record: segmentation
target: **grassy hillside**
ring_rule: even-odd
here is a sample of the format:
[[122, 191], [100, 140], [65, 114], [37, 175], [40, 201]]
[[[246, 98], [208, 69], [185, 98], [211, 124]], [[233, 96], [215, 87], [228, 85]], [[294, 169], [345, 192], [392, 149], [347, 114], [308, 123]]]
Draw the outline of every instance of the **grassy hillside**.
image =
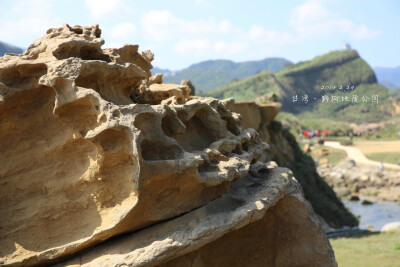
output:
[[153, 74], [159, 72], [164, 74], [163, 79], [165, 83], [179, 83], [183, 80], [189, 79], [196, 88], [196, 92], [205, 92], [230, 82], [235, 79], [239, 79], [247, 76], [254, 75], [259, 72], [265, 70], [275, 72], [283, 69], [285, 65], [292, 63], [287, 60], [282, 58], [268, 58], [260, 61], [251, 61], [238, 63], [228, 60], [212, 60], [199, 63], [182, 70], [174, 72], [163, 69], [154, 68], [152, 72]]
[[283, 90], [273, 73], [268, 71], [263, 71], [253, 76], [244, 78], [239, 80], [235, 80], [229, 83], [209, 92], [204, 93], [201, 95], [210, 95], [217, 98], [222, 99], [226, 98], [231, 97], [238, 101], [242, 101], [253, 100], [257, 97], [271, 92], [279, 94]]
[[[275, 73], [265, 72], [230, 83], [208, 92], [205, 94], [218, 98], [234, 97], [236, 101], [247, 101], [267, 93], [277, 93], [283, 105], [282, 110], [295, 114], [301, 115], [302, 119], [331, 119], [349, 122], [361, 123], [366, 122], [376, 122], [390, 118], [391, 104], [387, 101], [389, 94], [386, 88], [378, 84], [375, 74], [371, 68], [359, 55], [356, 50], [346, 50], [342, 51], [334, 51], [307, 61], [288, 66], [283, 70]], [[373, 104], [372, 96], [379, 96]], [[308, 101], [303, 100], [303, 96], [307, 96]], [[357, 96], [357, 102], [352, 97]]]
[[20, 48], [6, 43], [0, 41], [0, 56], [2, 56], [6, 53], [14, 53], [19, 54], [24, 52], [23, 49]]

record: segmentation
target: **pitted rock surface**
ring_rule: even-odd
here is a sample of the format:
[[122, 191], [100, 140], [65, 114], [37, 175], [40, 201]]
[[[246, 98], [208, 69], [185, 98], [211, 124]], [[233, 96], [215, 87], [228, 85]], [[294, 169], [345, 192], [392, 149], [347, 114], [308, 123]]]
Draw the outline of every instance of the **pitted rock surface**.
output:
[[[66, 24], [59, 28], [49, 29], [46, 35], [32, 43], [22, 55], [8, 54], [0, 58], [0, 224], [0, 264], [6, 266], [27, 266], [51, 264], [120, 234], [148, 229], [144, 236], [161, 244], [157, 237], [167, 238], [169, 244], [180, 247], [173, 239], [176, 235], [186, 249], [179, 248], [179, 253], [166, 247], [145, 250], [146, 255], [138, 265], [152, 265], [165, 263], [177, 256], [182, 256], [218, 239], [224, 233], [234, 231], [256, 220], [261, 220], [266, 209], [293, 191], [285, 189], [290, 183], [297, 183], [285, 172], [284, 178], [270, 185], [252, 181], [264, 176], [265, 166], [254, 165], [268, 147], [255, 130], [242, 127], [239, 116], [225, 106], [231, 102], [192, 96], [187, 85], [162, 84], [162, 75], [149, 76], [154, 56], [149, 50], [138, 52], [138, 45], [127, 45], [118, 49], [100, 49], [104, 43], [98, 25], [72, 27]], [[193, 235], [181, 235], [177, 227], [161, 226], [167, 221], [189, 216]], [[313, 228], [319, 236], [327, 263], [334, 263], [332, 250], [316, 224]], [[101, 262], [92, 266], [119, 266], [124, 263], [115, 257], [111, 264]], [[257, 201], [259, 189], [268, 192], [268, 200]], [[304, 199], [298, 198], [308, 212], [305, 216], [314, 216]], [[214, 215], [220, 212], [234, 216], [228, 220]], [[139, 237], [133, 236], [133, 242], [141, 242]], [[231, 204], [226, 198], [238, 199]], [[245, 187], [230, 185], [237, 182]], [[201, 212], [211, 209], [211, 214]], [[210, 238], [200, 238], [197, 233]]]

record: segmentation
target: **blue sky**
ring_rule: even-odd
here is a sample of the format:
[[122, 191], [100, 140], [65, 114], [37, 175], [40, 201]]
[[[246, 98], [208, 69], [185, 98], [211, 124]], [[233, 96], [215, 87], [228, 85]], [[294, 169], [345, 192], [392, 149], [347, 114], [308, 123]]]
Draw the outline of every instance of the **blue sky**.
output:
[[254, 0], [242, 1], [202, 0], [170, 1], [86, 0], [71, 0], [67, 1], [55, 0], [1, 0], [0, 5], [0, 40], [25, 48], [36, 39], [45, 34], [48, 28], [61, 26], [64, 22], [73, 25], [84, 25], [99, 24], [103, 32], [102, 37], [106, 40], [105, 47], [119, 47], [126, 43], [139, 44], [141, 50], [150, 49], [155, 53], [154, 66], [178, 70], [200, 61], [212, 59], [230, 59], [234, 61], [259, 60], [268, 57], [283, 57], [295, 62], [308, 59], [340, 48], [345, 41], [359, 51], [360, 55], [372, 66], [393, 67], [400, 65], [400, 0], [302, 0], [282, 1]]

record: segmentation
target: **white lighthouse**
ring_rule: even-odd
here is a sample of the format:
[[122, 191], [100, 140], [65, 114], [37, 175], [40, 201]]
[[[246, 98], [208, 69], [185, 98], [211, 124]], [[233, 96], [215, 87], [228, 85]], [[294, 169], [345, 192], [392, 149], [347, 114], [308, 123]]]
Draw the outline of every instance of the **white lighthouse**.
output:
[[345, 42], [342, 46], [342, 50], [350, 50], [351, 48], [350, 44], [346, 43]]

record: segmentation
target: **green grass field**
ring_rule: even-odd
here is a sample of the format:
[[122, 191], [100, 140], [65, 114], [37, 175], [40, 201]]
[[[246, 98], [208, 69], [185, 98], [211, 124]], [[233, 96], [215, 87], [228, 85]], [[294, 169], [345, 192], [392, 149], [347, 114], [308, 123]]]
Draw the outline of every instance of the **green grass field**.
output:
[[355, 267], [359, 266], [366, 267], [390, 267], [388, 266], [396, 267], [400, 266], [400, 232], [383, 232], [385, 233], [375, 234], [367, 236], [335, 239], [331, 239], [330, 242], [334, 250], [338, 265], [342, 267]]
[[330, 148], [331, 152], [327, 157], [328, 159], [328, 163], [333, 165], [339, 163], [339, 162], [347, 157], [347, 153], [345, 151], [338, 149]]
[[388, 163], [397, 164], [400, 159], [400, 152], [383, 152], [381, 153], [370, 153], [366, 154], [366, 157], [372, 160]]
[[[312, 150], [311, 155], [314, 157], [312, 158], [324, 159], [322, 158], [327, 158], [328, 162], [328, 164], [334, 164], [332, 165], [339, 163], [339, 162], [347, 157], [347, 153], [343, 150], [339, 149], [329, 148], [318, 145], [314, 145], [314, 149]], [[328, 155], [321, 155], [323, 149], [324, 149], [330, 152], [329, 153]]]

